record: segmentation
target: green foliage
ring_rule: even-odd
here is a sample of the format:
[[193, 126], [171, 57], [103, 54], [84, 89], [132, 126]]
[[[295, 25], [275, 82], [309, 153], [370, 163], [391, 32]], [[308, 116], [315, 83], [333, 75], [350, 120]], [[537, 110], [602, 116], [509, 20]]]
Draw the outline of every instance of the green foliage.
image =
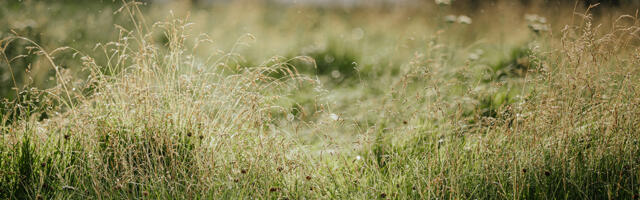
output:
[[533, 61], [532, 52], [529, 48], [525, 47], [519, 47], [511, 50], [508, 56], [502, 59], [495, 64], [491, 65], [489, 71], [490, 76], [484, 80], [485, 82], [498, 81], [506, 78], [517, 77], [523, 77], [533, 67], [535, 67], [535, 63]]
[[515, 98], [520, 94], [514, 90], [502, 89], [497, 92], [488, 94], [480, 99], [479, 103], [476, 108], [480, 117], [486, 117], [497, 118], [499, 114], [503, 115], [506, 113], [502, 113], [508, 105], [515, 103], [519, 99]]
[[329, 41], [324, 49], [313, 50], [302, 55], [311, 57], [314, 61], [313, 63], [306, 62], [302, 62], [298, 60], [293, 60], [293, 65], [299, 70], [304, 73], [329, 77], [331, 81], [338, 84], [350, 79], [357, 73], [356, 69], [358, 61], [358, 56], [352, 49], [343, 45], [339, 42], [335, 40]]
[[16, 185], [13, 187], [16, 188], [15, 192], [16, 198], [21, 199], [27, 199], [29, 196], [29, 194], [33, 194], [31, 187], [35, 180], [34, 171], [35, 157], [34, 152], [30, 143], [30, 139], [25, 136], [20, 149], [20, 157], [18, 158], [17, 165], [18, 171]]

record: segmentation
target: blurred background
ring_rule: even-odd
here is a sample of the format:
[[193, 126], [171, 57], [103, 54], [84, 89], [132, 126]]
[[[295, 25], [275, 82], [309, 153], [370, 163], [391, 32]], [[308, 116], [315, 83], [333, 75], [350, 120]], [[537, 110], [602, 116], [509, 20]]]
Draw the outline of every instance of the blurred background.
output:
[[[640, 4], [640, 0], [554, 0], [341, 0], [144, 0], [141, 7], [148, 22], [162, 21], [169, 18], [169, 11], [179, 18], [189, 16], [189, 20], [194, 22], [193, 33], [206, 34], [214, 41], [215, 49], [199, 52], [206, 56], [231, 49], [246, 34], [252, 34], [256, 40], [237, 50], [242, 57], [237, 64], [247, 66], [256, 65], [274, 55], [289, 57], [300, 55], [312, 55], [321, 67], [311, 74], [329, 74], [336, 69], [343, 74], [350, 74], [351, 63], [358, 63], [361, 71], [371, 78], [387, 73], [391, 73], [407, 61], [406, 56], [423, 47], [428, 38], [449, 26], [455, 26], [448, 30], [451, 42], [464, 46], [479, 42], [489, 46], [498, 52], [507, 52], [515, 45], [521, 45], [536, 35], [530, 32], [532, 24], [527, 21], [526, 14], [545, 17], [543, 25], [558, 30], [564, 24], [574, 19], [574, 10], [581, 13], [590, 5], [600, 4], [591, 10], [596, 18], [608, 21], [622, 13], [634, 13]], [[117, 12], [124, 1], [112, 0], [83, 1], [79, 0], [9, 0], [0, 2], [0, 37], [15, 35], [26, 37], [50, 51], [58, 47], [67, 46], [91, 55], [100, 55], [95, 48], [97, 43], [104, 43], [117, 39], [119, 30], [113, 25], [132, 26], [127, 16]], [[24, 41], [15, 41], [3, 47], [6, 55], [5, 62], [0, 62], [0, 95], [6, 102], [15, 99], [21, 91], [30, 87], [43, 88], [49, 87], [55, 82], [53, 70], [42, 57], [29, 51], [30, 44]], [[85, 76], [80, 66], [81, 61], [67, 53], [58, 55], [55, 59], [67, 72], [79, 77]], [[449, 25], [447, 21], [458, 20], [460, 16], [468, 17], [470, 24], [465, 26]], [[341, 76], [339, 82], [344, 82], [345, 76]], [[99, 63], [105, 60], [97, 59]]]

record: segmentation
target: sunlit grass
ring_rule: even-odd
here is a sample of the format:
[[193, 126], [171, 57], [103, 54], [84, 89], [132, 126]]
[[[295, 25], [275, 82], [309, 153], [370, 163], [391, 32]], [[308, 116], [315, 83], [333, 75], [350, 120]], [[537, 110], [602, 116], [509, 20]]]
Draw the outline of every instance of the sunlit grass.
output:
[[[147, 5], [123, 1], [107, 13], [116, 25], [98, 32], [81, 23], [62, 26], [85, 33], [77, 47], [72, 39], [51, 42], [58, 27], [38, 29], [46, 33], [33, 40], [27, 28], [10, 25], [17, 30], [3, 34], [1, 69], [16, 69], [10, 82], [15, 88], [3, 89], [0, 150], [0, 197], [10, 199], [126, 199], [137, 198], [162, 199], [480, 199], [634, 199], [640, 192], [640, 150], [638, 129], [640, 125], [639, 34], [638, 17], [625, 15], [609, 20], [594, 17], [586, 8], [562, 7], [566, 13], [551, 14], [502, 2], [482, 8], [489, 13], [511, 8], [500, 15], [516, 16], [505, 20], [495, 14], [463, 13], [448, 1], [429, 2], [424, 11], [399, 6], [389, 10], [374, 7], [345, 10], [313, 7], [231, 3], [200, 9], [187, 3]], [[20, 10], [43, 11], [48, 3], [26, 2]], [[30, 25], [16, 17], [2, 22]], [[23, 16], [7, 7], [3, 15]], [[95, 16], [82, 10], [78, 16]], [[66, 21], [53, 18], [51, 23]]]

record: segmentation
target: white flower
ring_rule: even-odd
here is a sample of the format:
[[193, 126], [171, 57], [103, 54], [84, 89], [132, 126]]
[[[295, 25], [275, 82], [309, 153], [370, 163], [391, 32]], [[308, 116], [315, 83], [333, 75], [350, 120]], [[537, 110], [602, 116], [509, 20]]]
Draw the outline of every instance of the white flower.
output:
[[361, 156], [357, 155], [359, 156], [356, 156], [356, 160], [361, 160]]
[[324, 61], [327, 63], [332, 63], [336, 60], [335, 59], [334, 57], [329, 55], [325, 55], [324, 57]]
[[480, 59], [480, 58], [484, 53], [485, 52], [481, 49], [478, 49], [476, 50], [472, 53], [469, 54], [468, 59], [472, 61], [474, 61]]
[[354, 28], [352, 31], [352, 38], [356, 40], [359, 40], [363, 38], [364, 36], [364, 30], [361, 28]]
[[533, 31], [537, 33], [540, 32], [545, 32], [550, 30], [550, 29], [549, 25], [545, 24], [535, 23], [531, 24], [529, 24], [528, 27]]
[[286, 118], [287, 118], [288, 121], [293, 121], [295, 117], [293, 114], [289, 113], [288, 113]]
[[539, 17], [538, 20], [538, 22], [542, 23], [546, 23], [547, 21], [545, 17]]
[[528, 22], [529, 21], [533, 22], [537, 20], [537, 15], [533, 14], [525, 14], [525, 18]]
[[525, 14], [525, 19], [530, 22], [538, 23], [542, 23], [543, 24], [547, 22], [546, 18], [541, 16], [539, 16], [535, 14]]
[[457, 16], [453, 15], [446, 15], [448, 16], [444, 16], [446, 17], [444, 18], [447, 23], [453, 23], [457, 21]]
[[479, 55], [475, 53], [471, 53], [470, 55], [469, 53], [468, 59], [472, 61], [478, 60], [480, 57]]
[[445, 5], [450, 5], [452, 1], [453, 0], [435, 0], [435, 3], [438, 5], [442, 5], [440, 6]]
[[550, 30], [550, 26], [547, 23], [547, 21], [545, 17], [539, 16], [535, 14], [525, 14], [525, 19], [529, 22], [528, 26], [532, 31], [536, 33], [548, 31]]
[[337, 79], [341, 77], [341, 73], [337, 70], [334, 70], [331, 72], [331, 76], [335, 79]]
[[458, 17], [458, 23], [463, 24], [470, 24], [472, 23], [472, 19], [469, 17], [465, 15], [461, 15], [459, 16]]

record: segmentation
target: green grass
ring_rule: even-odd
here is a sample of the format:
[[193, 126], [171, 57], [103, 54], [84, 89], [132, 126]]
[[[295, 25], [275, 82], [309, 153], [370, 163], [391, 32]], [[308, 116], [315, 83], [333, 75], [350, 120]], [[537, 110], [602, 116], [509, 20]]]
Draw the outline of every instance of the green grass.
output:
[[[482, 7], [483, 13], [427, 3], [411, 7], [360, 7], [345, 9], [279, 5], [231, 3], [202, 8], [186, 3], [140, 5], [121, 2], [98, 4], [82, 9], [62, 3], [30, 1], [23, 4], [5, 3], [2, 23], [16, 26], [31, 17], [19, 13], [40, 11], [35, 17], [65, 11], [77, 21], [107, 14], [111, 20], [96, 17], [94, 23], [67, 22], [66, 15], [36, 22], [41, 35], [3, 29], [1, 75], [11, 68], [20, 79], [1, 90], [4, 97], [0, 119], [0, 199], [443, 199], [637, 199], [640, 192], [640, 103], [638, 19], [627, 15], [613, 20], [592, 16], [588, 10], [578, 7], [574, 16], [572, 4], [558, 8], [564, 13], [500, 2]], [[529, 29], [523, 12], [547, 16], [550, 31]], [[473, 19], [473, 24], [445, 23], [444, 15], [465, 12]], [[83, 37], [53, 40], [60, 29]], [[495, 21], [497, 13], [508, 17]], [[45, 22], [62, 26], [40, 26]], [[597, 13], [616, 12], [604, 9]]]

